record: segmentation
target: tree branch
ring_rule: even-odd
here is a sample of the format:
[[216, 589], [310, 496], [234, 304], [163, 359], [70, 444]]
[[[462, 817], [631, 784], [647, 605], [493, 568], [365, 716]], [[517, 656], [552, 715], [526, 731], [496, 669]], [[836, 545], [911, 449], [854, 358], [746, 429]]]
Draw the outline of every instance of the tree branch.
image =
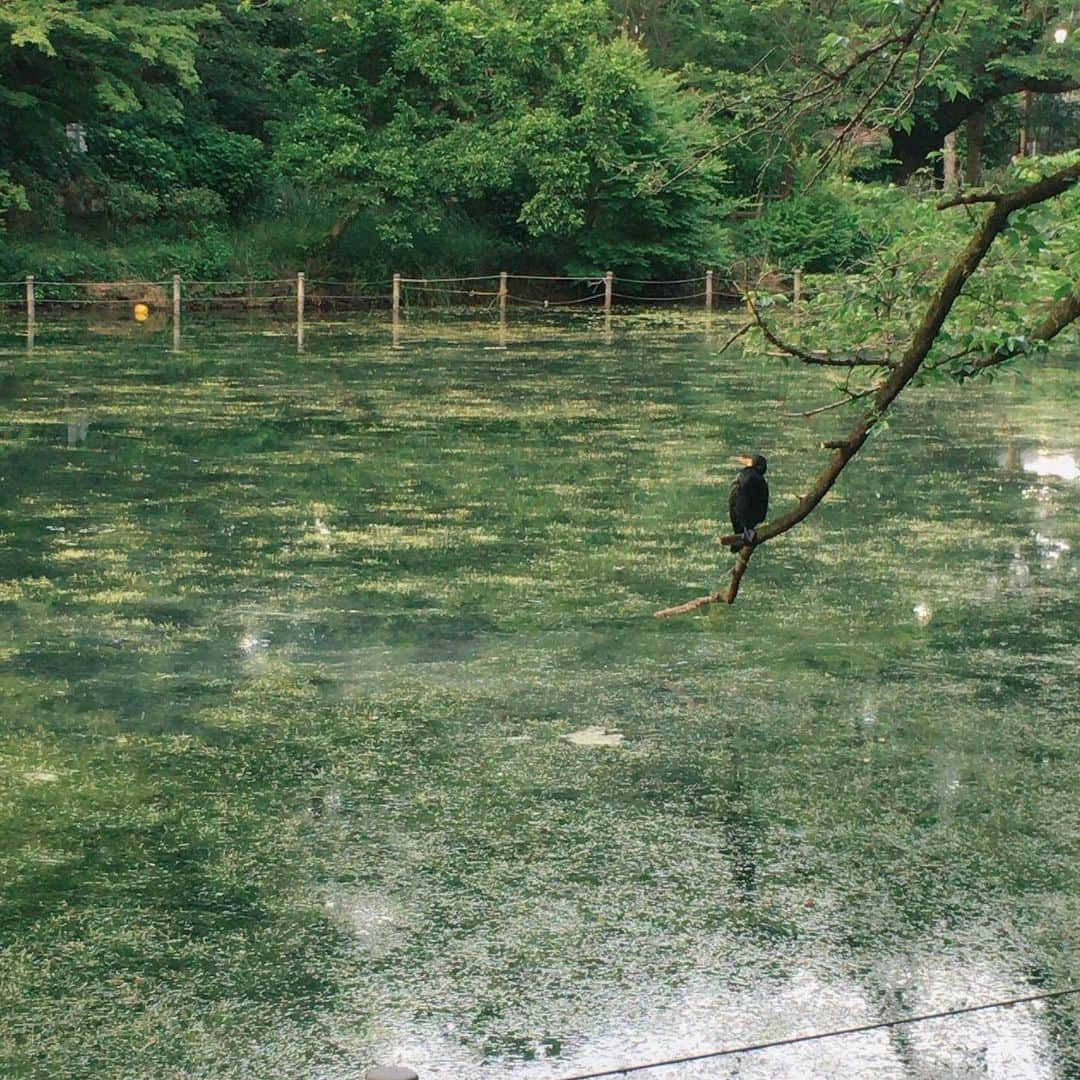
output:
[[962, 194], [940, 202], [936, 205], [936, 209], [943, 210], [962, 205], [970, 205], [980, 203], [997, 203], [1002, 196], [997, 192], [976, 192], [974, 193]]
[[808, 410], [799, 412], [788, 412], [781, 414], [789, 418], [808, 418], [825, 412], [834, 410], [838, 408], [869, 396], [875, 392], [878, 388], [877, 384], [859, 392], [845, 391], [846, 396], [842, 398]]
[[[1080, 283], [1077, 283], [1071, 292], [1057, 301], [1052, 307], [1042, 322], [1028, 337], [1029, 341], [1048, 342], [1073, 322], [1080, 319]], [[975, 360], [969, 365], [974, 373], [1003, 364], [1021, 353], [1024, 349], [1019, 348], [1000, 348], [989, 355]]]
[[737, 339], [745, 334], [754, 326], [754, 322], [748, 322], [742, 326], [731, 335], [718, 350], [719, 354], [725, 352]]
[[843, 128], [821, 155], [819, 164], [808, 185], [812, 187], [828, 167], [833, 158], [838, 154], [852, 132], [857, 129], [870, 107], [889, 84], [905, 55], [905, 51], [912, 43], [925, 22], [932, 26], [937, 14], [938, 2], [932, 2], [921, 11], [906, 33], [899, 36], [896, 41], [900, 46], [883, 76], [854, 111]]
[[740, 583], [745, 572], [754, 546], [744, 546], [738, 553], [731, 571], [731, 580], [725, 588], [703, 596], [698, 597], [679, 605], [654, 612], [654, 618], [664, 618], [688, 613], [698, 608], [719, 602], [730, 604], [734, 601], [738, 593]]
[[[971, 278], [1014, 212], [1060, 195], [1080, 179], [1080, 162], [1005, 194], [990, 208], [964, 249], [945, 272], [900, 360], [877, 390], [872, 404], [844, 438], [836, 441], [829, 462], [818, 475], [810, 489], [789, 511], [756, 530], [753, 544], [739, 549], [728, 587], [682, 605], [656, 612], [655, 617], [666, 617], [716, 602], [733, 603], [754, 548], [794, 528], [815, 510], [891, 406], [920, 369], [938, 337], [944, 323], [967, 281]], [[1047, 340], [1080, 314], [1080, 295], [1075, 292], [1058, 303], [1039, 329], [1048, 333]]]
[[[1080, 89], [1080, 80], [1070, 76], [1048, 77], [1033, 75], [1013, 75], [999, 78], [974, 92], [972, 97], [960, 95], [953, 98], [938, 98], [936, 103], [929, 104], [927, 113], [910, 132], [892, 124], [889, 129], [894, 155], [911, 164], [916, 157], [922, 161], [927, 153], [939, 146], [946, 134], [956, 130], [970, 118], [991, 104], [1014, 93], [1029, 91], [1036, 93], [1059, 94]], [[905, 168], [896, 175], [896, 179], [906, 179], [911, 170]]]
[[[823, 102], [834, 96], [847, 80], [891, 48], [896, 47], [897, 53], [890, 63], [887, 76], [869, 93], [858, 107], [860, 116], [873, 104], [924, 27], [935, 21], [944, 0], [927, 0], [925, 5], [910, 12], [911, 20], [902, 30], [893, 31], [891, 26], [878, 38], [853, 55], [843, 66], [834, 71], [819, 66], [813, 75], [792, 91], [775, 95], [765, 106], [766, 111], [763, 117], [748, 125], [740, 124], [736, 133], [728, 138], [695, 152], [668, 177], [658, 182], [654, 190], [662, 190], [696, 168], [704, 161], [733, 144], [744, 144], [749, 136], [779, 126], [781, 133], [788, 133], [809, 112], [823, 108]], [[852, 121], [824, 152], [827, 159], [831, 159], [856, 125]], [[717, 105], [717, 112], [730, 110], [738, 116], [742, 100]]]
[[935, 15], [941, 4], [941, 0], [932, 0], [921, 9], [915, 12], [915, 19], [906, 30], [882, 37], [854, 55], [845, 66], [835, 72], [823, 68], [823, 72], [833, 83], [840, 83], [868, 60], [893, 45], [901, 45], [900, 53], [910, 45], [918, 31], [927, 19]]
[[761, 317], [751, 295], [747, 295], [747, 304], [758, 328], [766, 339], [784, 353], [804, 363], [824, 366], [848, 368], [864, 366], [880, 368], [891, 367], [890, 363], [881, 359], [871, 359], [859, 357], [847, 357], [808, 352], [781, 339]]

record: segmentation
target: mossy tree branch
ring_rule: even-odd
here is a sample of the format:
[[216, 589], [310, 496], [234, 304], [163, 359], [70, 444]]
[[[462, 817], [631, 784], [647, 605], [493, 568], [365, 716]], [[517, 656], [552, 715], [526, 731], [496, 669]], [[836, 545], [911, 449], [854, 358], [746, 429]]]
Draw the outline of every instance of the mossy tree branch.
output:
[[[901, 357], [878, 388], [871, 404], [845, 437], [828, 443], [834, 452], [807, 492], [785, 514], [757, 529], [753, 543], [747, 546], [740, 536], [722, 537], [720, 541], [737, 553], [729, 584], [724, 588], [676, 606], [654, 612], [657, 619], [687, 612], [712, 603], [733, 603], [755, 548], [794, 528], [817, 508], [900, 394], [916, 376], [933, 347], [952, 308], [963, 289], [1015, 212], [1061, 195], [1080, 179], [1080, 162], [996, 197], [966, 246], [949, 267], [928, 302], [922, 320], [913, 333]], [[1038, 331], [1046, 341], [1080, 315], [1080, 297], [1075, 292], [1057, 304]], [[985, 367], [1005, 359], [988, 358]]]
[[[1080, 317], [1080, 281], [1070, 291], [1054, 303], [1042, 321], [1028, 336], [1028, 342], [1044, 343], [1049, 342], [1069, 325]], [[974, 360], [969, 364], [972, 374], [1003, 364], [1020, 354], [1023, 350], [1019, 347], [1002, 347], [989, 354]]]

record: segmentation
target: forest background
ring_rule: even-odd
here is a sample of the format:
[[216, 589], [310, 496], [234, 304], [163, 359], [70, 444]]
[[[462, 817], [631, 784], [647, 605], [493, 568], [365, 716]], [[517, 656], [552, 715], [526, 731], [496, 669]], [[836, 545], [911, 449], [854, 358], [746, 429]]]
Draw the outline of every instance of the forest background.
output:
[[[921, 209], [941, 191], [1006, 183], [1030, 157], [1074, 151], [1080, 126], [1080, 10], [1071, 4], [996, 0], [807, 0], [266, 0], [262, 1], [1, 0], [0, 16], [0, 278], [103, 280], [128, 277], [271, 278], [296, 273], [381, 279], [394, 271], [420, 275], [514, 272], [669, 279], [711, 268], [737, 283], [776, 268], [828, 272], [859, 266], [869, 253], [919, 232], [932, 238], [944, 219]], [[1042, 227], [1024, 242], [1054, 245]]]

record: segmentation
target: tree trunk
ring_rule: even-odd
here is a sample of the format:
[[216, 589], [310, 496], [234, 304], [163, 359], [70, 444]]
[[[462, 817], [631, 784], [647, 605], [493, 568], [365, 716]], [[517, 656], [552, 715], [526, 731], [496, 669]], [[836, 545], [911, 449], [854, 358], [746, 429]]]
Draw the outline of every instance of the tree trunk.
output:
[[[923, 107], [917, 115], [910, 132], [898, 127], [889, 130], [892, 147], [892, 181], [903, 185], [918, 169], [926, 167], [929, 154], [941, 151], [945, 132], [955, 130], [989, 104], [1013, 93], [1024, 92], [1030, 96], [1036, 93], [1060, 94], [1080, 89], [1080, 80], [1068, 77], [1054, 78], [1011, 76], [990, 87], [976, 99], [961, 97], [953, 99], [940, 99]], [[1028, 153], [1026, 134], [1022, 131], [1023, 153]]]
[[986, 114], [985, 109], [981, 109], [968, 119], [966, 126], [967, 151], [965, 163], [965, 182], [968, 187], [976, 187], [982, 183], [982, 151], [984, 142], [986, 125]]
[[891, 178], [895, 184], [904, 184], [920, 169], [927, 166], [929, 154], [942, 149], [943, 137], [940, 131], [924, 122], [915, 125], [910, 132], [896, 129], [890, 132], [892, 144], [891, 157], [893, 161]]
[[957, 140], [957, 134], [954, 130], [945, 135], [943, 142], [943, 190], [947, 192], [955, 191], [958, 187]]
[[1024, 90], [1023, 95], [1022, 124], [1019, 135], [1018, 157], [1034, 156], [1035, 151], [1032, 145], [1031, 134], [1031, 117], [1034, 95], [1031, 90]]

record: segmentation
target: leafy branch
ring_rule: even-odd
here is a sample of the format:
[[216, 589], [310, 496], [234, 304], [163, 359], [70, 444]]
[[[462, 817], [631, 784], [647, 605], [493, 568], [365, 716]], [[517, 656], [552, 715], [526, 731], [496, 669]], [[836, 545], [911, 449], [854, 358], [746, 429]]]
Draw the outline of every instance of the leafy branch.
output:
[[[751, 545], [738, 536], [722, 538], [736, 554], [728, 586], [679, 605], [654, 612], [657, 619], [685, 613], [711, 603], [734, 603], [755, 548], [794, 528], [817, 508], [851, 460], [855, 457], [900, 394], [920, 372], [959, 296], [1007, 225], [1012, 214], [1062, 195], [1080, 180], [1080, 161], [996, 197], [960, 254], [951, 263], [928, 300], [922, 318], [914, 330], [901, 357], [875, 392], [871, 404], [844, 438], [825, 443], [834, 452], [809, 489], [792, 508], [778, 518], [758, 528]], [[1036, 333], [1047, 341], [1080, 316], [1080, 292], [1074, 290], [1056, 304]], [[986, 358], [985, 367], [1008, 359], [1008, 349]]]

